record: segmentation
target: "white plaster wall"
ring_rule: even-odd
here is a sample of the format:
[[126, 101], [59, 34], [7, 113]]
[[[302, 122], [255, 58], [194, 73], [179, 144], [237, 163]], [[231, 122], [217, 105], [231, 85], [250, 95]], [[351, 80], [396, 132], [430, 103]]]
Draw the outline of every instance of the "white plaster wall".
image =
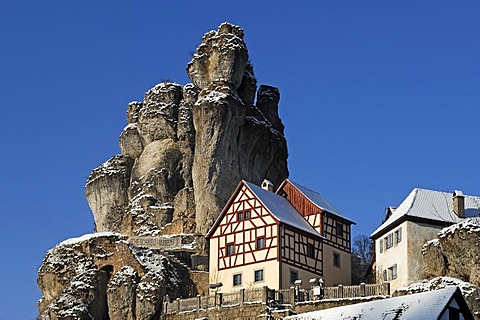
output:
[[[231, 268], [218, 271], [212, 271], [217, 269], [211, 269], [209, 276], [210, 279], [210, 283], [222, 282], [223, 286], [220, 290], [222, 292], [230, 292], [237, 291], [242, 288], [246, 289], [259, 288], [266, 286], [277, 289], [279, 288], [279, 262], [276, 260], [265, 262], [261, 262], [249, 265]], [[254, 272], [260, 269], [264, 269], [264, 281], [254, 282]], [[242, 273], [242, 284], [239, 286], [233, 286], [233, 274]]]
[[281, 262], [282, 276], [282, 287], [279, 289], [287, 289], [295, 285], [291, 283], [290, 282], [290, 270], [294, 270], [298, 272], [299, 279], [302, 280], [302, 284], [299, 288], [308, 289], [311, 287], [309, 283], [309, 280], [313, 278], [322, 278], [322, 276], [299, 268], [300, 267], [293, 266], [284, 262]]
[[[324, 244], [323, 249], [323, 278], [325, 286], [335, 286], [339, 284], [346, 285], [351, 285], [351, 255], [345, 252], [328, 245]], [[333, 252], [340, 254], [340, 268], [334, 266], [333, 261]]]
[[[392, 293], [396, 289], [407, 285], [408, 281], [407, 251], [408, 243], [408, 233], [407, 222], [403, 222], [402, 224], [390, 231], [379, 239], [376, 239], [375, 243], [376, 257], [376, 273], [377, 283], [384, 283], [383, 270], [387, 269], [389, 279], [385, 282], [390, 282], [390, 289]], [[396, 245], [395, 240], [395, 235], [394, 238], [393, 247], [386, 250], [385, 238], [388, 234], [393, 233], [400, 228], [402, 228], [402, 241]], [[395, 264], [397, 264], [397, 279], [391, 280], [388, 268], [392, 267]], [[380, 252], [380, 239], [383, 239], [383, 253]]]
[[[440, 226], [433, 226], [428, 224], [406, 221], [400, 225], [381, 237], [375, 241], [376, 259], [376, 271], [377, 283], [383, 283], [383, 270], [391, 267], [392, 265], [397, 264], [397, 279], [391, 280], [389, 275], [390, 291], [392, 292], [399, 288], [407, 286], [419, 280], [423, 279], [423, 267], [422, 248], [426, 241], [437, 238], [438, 232], [443, 228]], [[385, 251], [385, 239], [383, 242], [384, 250], [380, 254], [380, 239], [384, 239], [387, 234], [394, 232], [401, 227], [402, 229], [402, 240], [399, 244], [395, 244], [395, 235], [394, 238], [394, 246]]]

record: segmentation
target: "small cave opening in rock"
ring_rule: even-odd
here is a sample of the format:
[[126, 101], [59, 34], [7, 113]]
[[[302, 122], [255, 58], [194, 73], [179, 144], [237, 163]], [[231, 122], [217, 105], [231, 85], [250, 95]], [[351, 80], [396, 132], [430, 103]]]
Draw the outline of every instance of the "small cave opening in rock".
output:
[[114, 270], [113, 265], [106, 265], [99, 269], [99, 273], [97, 287], [95, 300], [97, 301], [96, 307], [93, 311], [92, 315], [94, 319], [110, 320], [109, 313], [108, 303], [107, 298], [107, 290], [109, 281], [113, 274]]

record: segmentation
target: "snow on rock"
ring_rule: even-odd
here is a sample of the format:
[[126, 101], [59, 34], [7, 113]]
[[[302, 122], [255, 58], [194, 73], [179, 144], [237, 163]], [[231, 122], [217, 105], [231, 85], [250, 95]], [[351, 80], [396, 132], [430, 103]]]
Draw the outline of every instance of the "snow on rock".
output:
[[465, 297], [469, 296], [479, 289], [479, 288], [471, 283], [455, 278], [449, 277], [437, 277], [435, 278], [421, 281], [410, 285], [410, 286], [403, 288], [397, 290], [399, 294], [409, 294], [428, 291], [436, 290], [448, 287], [456, 286], [459, 287]]
[[[193, 287], [188, 270], [177, 261], [172, 261], [159, 250], [139, 247], [129, 243], [126, 236], [111, 232], [103, 232], [67, 240], [49, 250], [39, 270], [38, 284], [43, 294], [42, 298], [39, 302], [39, 309], [42, 319], [49, 319], [49, 316], [69, 313], [74, 314], [74, 319], [104, 319], [107, 311], [112, 319], [118, 319], [123, 314], [136, 314], [136, 319], [148, 319], [159, 313], [162, 305], [163, 297], [167, 294], [172, 297], [186, 296], [189, 288]], [[108, 301], [108, 307], [104, 301]]]
[[439, 237], [442, 238], [446, 237], [453, 234], [458, 231], [463, 231], [467, 233], [473, 233], [480, 232], [480, 218], [470, 218], [460, 221], [462, 222], [457, 223], [445, 228], [440, 232], [439, 233]]

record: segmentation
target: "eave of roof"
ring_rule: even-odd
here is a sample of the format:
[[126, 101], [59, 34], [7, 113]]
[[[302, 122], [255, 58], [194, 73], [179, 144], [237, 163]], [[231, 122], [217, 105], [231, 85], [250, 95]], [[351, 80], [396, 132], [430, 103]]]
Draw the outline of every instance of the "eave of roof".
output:
[[305, 232], [313, 236], [323, 238], [323, 236], [316, 231], [286, 199], [272, 192], [263, 189], [255, 184], [242, 180], [238, 185], [220, 214], [206, 235], [206, 239], [210, 239], [213, 234], [226, 213], [231, 204], [242, 187], [244, 185], [250, 190], [277, 221], [300, 231]]

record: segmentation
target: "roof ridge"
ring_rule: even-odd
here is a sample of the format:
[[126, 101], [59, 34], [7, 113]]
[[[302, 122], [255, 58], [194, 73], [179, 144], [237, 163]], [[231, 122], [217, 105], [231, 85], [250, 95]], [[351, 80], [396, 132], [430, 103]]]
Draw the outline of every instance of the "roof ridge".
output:
[[419, 190], [421, 190], [421, 188], [414, 188], [411, 193], [414, 192], [414, 195], [412, 200], [409, 206], [404, 215], [408, 215], [408, 214], [413, 207], [414, 204], [417, 198]]
[[319, 193], [301, 184], [297, 182], [287, 178], [286, 180], [287, 180], [291, 182], [299, 185], [304, 188], [316, 193], [319, 194]]

